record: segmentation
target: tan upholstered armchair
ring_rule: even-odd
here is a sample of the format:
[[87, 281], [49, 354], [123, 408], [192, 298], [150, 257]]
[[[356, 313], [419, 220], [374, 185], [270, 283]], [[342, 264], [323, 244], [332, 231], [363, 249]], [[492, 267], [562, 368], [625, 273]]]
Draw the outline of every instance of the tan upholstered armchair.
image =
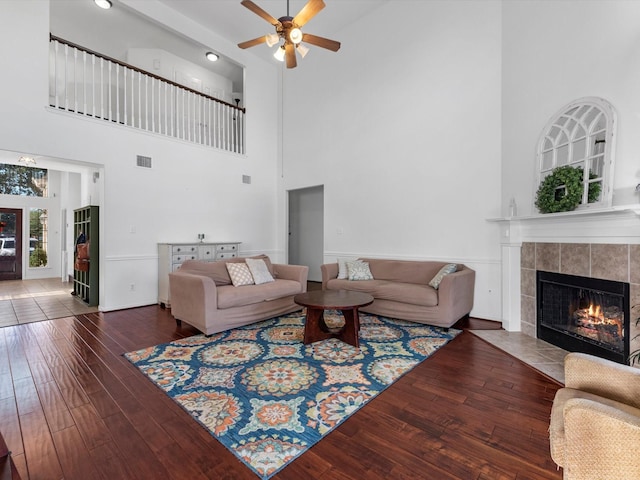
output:
[[552, 458], [563, 470], [563, 479], [600, 479], [605, 480], [640, 479], [640, 369], [616, 363], [586, 354], [570, 353], [565, 358], [565, 388], [558, 390], [553, 403], [550, 422], [550, 445]]

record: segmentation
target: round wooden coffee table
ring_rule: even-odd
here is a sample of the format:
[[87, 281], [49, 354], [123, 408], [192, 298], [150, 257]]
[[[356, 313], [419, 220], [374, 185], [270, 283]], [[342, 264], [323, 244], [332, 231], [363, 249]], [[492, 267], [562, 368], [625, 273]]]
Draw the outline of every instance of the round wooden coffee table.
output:
[[[335, 337], [349, 344], [359, 348], [359, 340], [358, 333], [360, 326], [358, 308], [372, 304], [375, 299], [370, 295], [365, 293], [342, 290], [326, 290], [322, 291], [313, 291], [294, 295], [294, 303], [307, 307], [307, 311], [304, 332], [304, 343], [307, 344], [326, 339]], [[344, 316], [345, 322], [343, 327], [331, 328], [326, 325], [323, 314], [326, 309], [340, 310]]]

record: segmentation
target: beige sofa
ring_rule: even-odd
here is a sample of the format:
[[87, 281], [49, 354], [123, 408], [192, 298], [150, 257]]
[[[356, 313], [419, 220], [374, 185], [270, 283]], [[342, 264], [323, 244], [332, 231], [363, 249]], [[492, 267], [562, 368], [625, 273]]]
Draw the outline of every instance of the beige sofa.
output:
[[371, 305], [361, 308], [361, 311], [393, 318], [401, 319], [448, 328], [467, 315], [473, 307], [475, 278], [475, 271], [461, 264], [457, 264], [457, 271], [443, 277], [437, 290], [428, 284], [446, 263], [434, 261], [417, 261], [363, 258], [359, 260], [368, 263], [374, 280], [358, 280], [338, 279], [338, 263], [325, 264], [321, 266], [323, 289], [336, 290], [342, 289], [368, 293], [374, 297], [374, 301]]
[[264, 258], [275, 281], [256, 285], [233, 286], [225, 264], [229, 262], [243, 262], [242, 258], [229, 259], [225, 262], [207, 262], [191, 260], [184, 262], [179, 270], [169, 274], [169, 283], [171, 303], [171, 312], [179, 325], [182, 320], [208, 335], [292, 312], [303, 308], [293, 302], [294, 295], [305, 292], [307, 288], [308, 266], [272, 264], [266, 255], [252, 258]]

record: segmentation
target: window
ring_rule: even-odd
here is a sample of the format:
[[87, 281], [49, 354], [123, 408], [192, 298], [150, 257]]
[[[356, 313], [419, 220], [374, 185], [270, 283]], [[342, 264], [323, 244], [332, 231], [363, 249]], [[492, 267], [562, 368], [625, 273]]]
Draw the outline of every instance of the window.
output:
[[48, 197], [48, 173], [47, 169], [29, 167], [27, 166], [7, 164], [0, 163], [0, 194], [40, 197]]
[[48, 245], [48, 215], [46, 209], [30, 208], [29, 236], [30, 234], [29, 244], [29, 267], [46, 267], [48, 263], [47, 251]]
[[[538, 186], [556, 167], [569, 166], [581, 169], [589, 174], [582, 174], [583, 190], [580, 208], [591, 206], [610, 206], [612, 198], [613, 163], [614, 163], [616, 115], [612, 105], [602, 98], [586, 97], [575, 101], [564, 107], [552, 118], [544, 129], [538, 144], [537, 159]], [[598, 184], [600, 188], [597, 197], [589, 199], [589, 189], [591, 184]]]

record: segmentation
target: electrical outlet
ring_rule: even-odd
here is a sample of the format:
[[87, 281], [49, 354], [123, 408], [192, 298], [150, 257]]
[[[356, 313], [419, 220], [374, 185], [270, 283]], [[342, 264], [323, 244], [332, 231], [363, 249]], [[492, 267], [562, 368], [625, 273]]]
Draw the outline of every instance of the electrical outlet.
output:
[[135, 291], [135, 285], [136, 284], [132, 283], [130, 285], [130, 291]]

